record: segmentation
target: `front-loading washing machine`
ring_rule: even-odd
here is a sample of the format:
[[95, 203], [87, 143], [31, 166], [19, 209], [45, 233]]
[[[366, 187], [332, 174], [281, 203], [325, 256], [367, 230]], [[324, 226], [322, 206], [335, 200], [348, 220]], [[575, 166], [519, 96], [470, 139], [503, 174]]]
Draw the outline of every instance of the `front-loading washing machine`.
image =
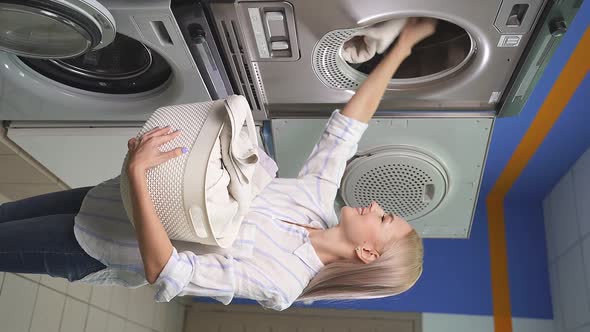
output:
[[206, 17], [199, 2], [160, 0], [131, 1], [115, 0], [1, 0], [0, 5], [0, 120], [6, 129], [0, 128], [0, 132], [71, 187], [94, 185], [119, 173], [129, 137], [134, 136], [150, 114], [160, 106], [203, 101], [224, 97], [232, 92]]
[[10, 120], [14, 125], [19, 121], [73, 121], [128, 121], [141, 123], [159, 106], [209, 100], [224, 97], [232, 92], [206, 19], [198, 3], [188, 3], [172, 7], [170, 1], [158, 0], [134, 2], [111, 0], [61, 0], [41, 1], [37, 0], [15, 1], [0, 1], [0, 120]]
[[405, 217], [424, 237], [445, 238], [469, 238], [493, 126], [497, 116], [518, 114], [576, 12], [582, 1], [514, 0], [470, 1], [466, 0], [412, 1], [299, 0], [279, 1], [241, 0], [237, 1], [212, 1], [209, 7], [214, 17], [224, 53], [237, 68], [247, 67], [252, 72], [251, 89], [263, 101], [271, 121], [272, 142], [281, 177], [295, 177], [320, 136], [330, 112], [344, 105], [383, 57], [378, 55], [361, 64], [346, 63], [342, 54], [345, 45], [360, 29], [385, 20], [409, 17], [432, 17], [438, 20], [436, 33], [416, 45], [390, 81], [375, 117], [360, 143], [358, 152], [348, 164], [340, 185], [339, 204], [365, 206], [375, 199], [386, 211]]
[[221, 40], [220, 44], [235, 68], [246, 67], [252, 74], [253, 79], [249, 85], [264, 103], [270, 118], [313, 117], [326, 117], [333, 108], [345, 103], [380, 60], [381, 54], [362, 64], [349, 64], [342, 55], [343, 45], [361, 29], [376, 23], [392, 19], [416, 16], [437, 18], [439, 22], [435, 34], [419, 43], [391, 80], [376, 116], [384, 116], [415, 111], [433, 114], [476, 112], [497, 114], [505, 105], [527, 98], [570, 21], [581, 6], [581, 1], [527, 0], [498, 0], [480, 1], [458, 0], [422, 1], [402, 0], [398, 1], [378, 0], [361, 2], [353, 0], [299, 0], [277, 1], [240, 0], [236, 1], [210, 1], [210, 7]]

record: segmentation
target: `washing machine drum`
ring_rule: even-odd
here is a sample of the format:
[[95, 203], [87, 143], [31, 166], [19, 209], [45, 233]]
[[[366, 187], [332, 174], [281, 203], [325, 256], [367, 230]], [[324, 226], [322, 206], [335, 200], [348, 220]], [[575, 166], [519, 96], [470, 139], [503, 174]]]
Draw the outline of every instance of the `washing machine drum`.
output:
[[344, 174], [340, 194], [346, 204], [354, 207], [367, 206], [374, 200], [386, 211], [402, 217], [409, 221], [415, 220], [424, 216], [433, 211], [443, 203], [449, 189], [449, 179], [444, 167], [439, 161], [427, 152], [419, 149], [407, 146], [383, 146], [366, 151], [352, 160], [347, 166]]
[[74, 57], [109, 45], [115, 39], [116, 29], [114, 19], [107, 9], [95, 0], [0, 0], [0, 49], [17, 55], [33, 58], [53, 59]]
[[21, 61], [35, 71], [52, 80], [68, 86], [87, 91], [109, 94], [132, 94], [146, 92], [163, 86], [169, 79], [172, 73], [170, 65], [163, 57], [139, 41], [121, 34], [117, 34], [115, 40], [109, 45], [97, 50], [92, 50], [79, 56], [65, 59], [44, 59], [19, 57]]
[[[466, 69], [478, 50], [475, 41], [465, 29], [453, 23], [439, 19], [435, 33], [414, 46], [411, 55], [402, 63], [390, 81], [389, 88], [397, 90], [421, 88], [425, 88], [431, 83], [439, 83]], [[360, 85], [380, 62], [389, 50], [381, 54], [377, 54], [366, 62], [353, 64], [345, 61], [341, 54], [343, 45], [351, 40], [362, 37], [354, 36], [358, 29], [351, 29], [335, 30], [328, 33], [319, 40], [314, 50], [314, 56], [312, 60], [313, 69], [319, 79], [327, 86], [334, 89], [357, 89]], [[395, 47], [397, 40], [389, 48]]]

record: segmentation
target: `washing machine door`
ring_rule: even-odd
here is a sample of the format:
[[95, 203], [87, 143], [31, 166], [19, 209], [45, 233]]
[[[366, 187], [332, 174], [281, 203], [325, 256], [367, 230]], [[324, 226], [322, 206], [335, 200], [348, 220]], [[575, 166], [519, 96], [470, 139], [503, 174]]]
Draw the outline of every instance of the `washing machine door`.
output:
[[115, 37], [116, 29], [114, 19], [107, 9], [95, 0], [0, 0], [0, 50], [31, 58], [53, 59], [74, 57], [85, 53], [91, 50], [99, 49], [111, 43]]

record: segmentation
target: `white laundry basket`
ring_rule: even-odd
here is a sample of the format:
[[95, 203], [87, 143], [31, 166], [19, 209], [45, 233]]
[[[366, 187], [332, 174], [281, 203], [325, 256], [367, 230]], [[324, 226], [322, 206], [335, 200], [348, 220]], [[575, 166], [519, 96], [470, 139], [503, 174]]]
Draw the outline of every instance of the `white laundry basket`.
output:
[[[189, 153], [183, 154], [147, 171], [147, 184], [154, 207], [170, 239], [227, 247], [231, 245], [236, 235], [243, 217], [236, 215], [231, 222], [230, 232], [221, 233], [221, 227], [217, 227], [209, 222], [206, 203], [206, 179], [208, 162], [215, 142], [218, 138], [224, 125], [230, 125], [227, 120], [229, 103], [225, 100], [161, 107], [148, 120], [139, 133], [138, 137], [155, 127], [170, 126], [172, 130], [181, 129], [182, 133], [179, 137], [163, 145], [160, 151], [168, 151], [180, 147], [189, 147]], [[126, 171], [128, 160], [128, 154], [124, 161], [121, 176], [121, 194], [128, 217], [133, 222], [129, 183]], [[247, 102], [243, 96], [230, 96], [232, 106], [249, 107]], [[253, 133], [254, 131], [252, 119], [245, 121]]]

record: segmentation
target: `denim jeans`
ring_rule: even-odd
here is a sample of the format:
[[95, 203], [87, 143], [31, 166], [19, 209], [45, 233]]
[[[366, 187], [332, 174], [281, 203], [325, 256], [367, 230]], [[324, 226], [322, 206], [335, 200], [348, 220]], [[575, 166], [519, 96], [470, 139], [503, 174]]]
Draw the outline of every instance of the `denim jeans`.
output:
[[17, 201], [0, 204], [0, 271], [20, 273], [45, 274], [55, 277], [61, 277], [73, 281], [81, 279], [91, 273], [104, 269], [105, 265], [88, 255], [79, 245], [74, 234], [74, 218], [81, 206], [83, 199], [91, 187], [87, 187], [37, 196]]

